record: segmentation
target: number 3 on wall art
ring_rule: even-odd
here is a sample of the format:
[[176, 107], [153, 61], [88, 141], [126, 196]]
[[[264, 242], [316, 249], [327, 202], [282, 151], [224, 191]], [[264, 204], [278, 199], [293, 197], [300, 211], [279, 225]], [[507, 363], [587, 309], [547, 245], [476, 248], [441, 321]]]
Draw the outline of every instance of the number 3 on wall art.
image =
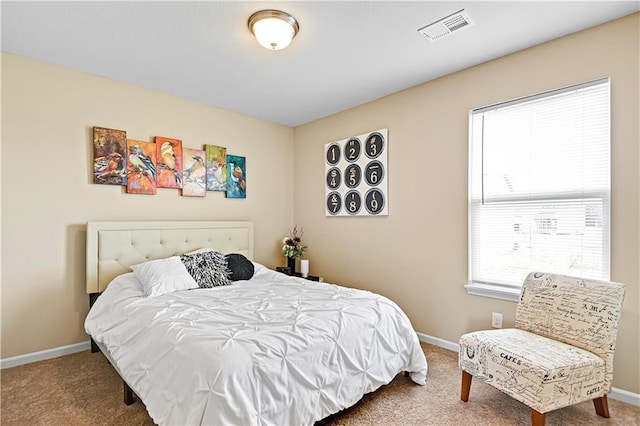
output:
[[388, 178], [387, 152], [388, 148], [388, 129], [383, 129], [325, 144], [325, 216], [383, 216], [388, 215], [388, 202], [387, 198]]

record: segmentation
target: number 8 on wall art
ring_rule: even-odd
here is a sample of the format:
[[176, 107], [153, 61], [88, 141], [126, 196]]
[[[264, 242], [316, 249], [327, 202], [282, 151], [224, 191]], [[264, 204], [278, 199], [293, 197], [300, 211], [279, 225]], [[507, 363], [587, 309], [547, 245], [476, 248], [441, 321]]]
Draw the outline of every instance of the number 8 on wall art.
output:
[[387, 198], [388, 178], [387, 152], [388, 148], [388, 129], [383, 129], [325, 144], [325, 216], [383, 216], [388, 215], [388, 202]]

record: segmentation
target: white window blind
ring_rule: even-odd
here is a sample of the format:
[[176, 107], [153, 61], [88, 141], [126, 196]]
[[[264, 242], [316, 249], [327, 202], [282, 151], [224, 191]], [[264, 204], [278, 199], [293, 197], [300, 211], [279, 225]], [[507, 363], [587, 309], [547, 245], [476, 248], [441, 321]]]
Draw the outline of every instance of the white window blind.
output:
[[608, 78], [470, 111], [469, 228], [469, 282], [466, 286], [470, 293], [500, 296], [501, 291], [506, 298], [516, 298], [524, 279], [530, 271], [552, 272], [588, 278], [609, 279], [610, 159], [610, 84]]

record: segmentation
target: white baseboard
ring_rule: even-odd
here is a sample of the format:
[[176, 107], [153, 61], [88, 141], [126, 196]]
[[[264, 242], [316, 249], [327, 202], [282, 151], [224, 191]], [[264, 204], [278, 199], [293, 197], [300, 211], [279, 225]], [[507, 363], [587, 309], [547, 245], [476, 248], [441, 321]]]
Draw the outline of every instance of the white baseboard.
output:
[[[608, 396], [608, 398], [640, 407], [640, 394], [635, 393], [613, 387]], [[418, 337], [420, 341], [450, 350], [455, 352], [459, 352], [459, 344], [435, 337], [423, 333], [417, 332]]]
[[634, 393], [624, 390], [613, 387], [608, 396], [611, 400], [612, 399], [629, 404], [640, 407], [640, 394]]
[[437, 338], [432, 336], [417, 332], [420, 341], [450, 350], [452, 351], [459, 352], [459, 344], [448, 341], [443, 339]]
[[10, 368], [26, 364], [49, 359], [83, 351], [90, 349], [90, 341], [88, 341], [79, 343], [55, 348], [8, 358], [0, 360], [0, 369]]

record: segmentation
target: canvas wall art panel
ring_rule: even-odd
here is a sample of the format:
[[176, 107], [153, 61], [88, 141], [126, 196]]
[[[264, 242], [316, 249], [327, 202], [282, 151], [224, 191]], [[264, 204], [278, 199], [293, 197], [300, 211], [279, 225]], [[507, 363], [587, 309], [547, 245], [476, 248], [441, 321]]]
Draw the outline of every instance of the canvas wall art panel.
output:
[[93, 144], [94, 160], [93, 181], [97, 184], [126, 185], [127, 180], [126, 157], [126, 131], [93, 126]]
[[375, 131], [332, 142], [325, 145], [325, 216], [388, 216], [388, 128]]
[[226, 196], [228, 198], [246, 198], [246, 158], [241, 156], [227, 155], [227, 168], [228, 172]]
[[183, 166], [184, 164], [183, 180], [182, 195], [192, 197], [202, 197], [206, 195], [206, 170], [205, 161], [206, 155], [204, 150], [193, 149], [189, 148], [183, 148]]
[[147, 194], [151, 195], [156, 194], [156, 147], [155, 143], [127, 139], [127, 149], [128, 155], [127, 170], [127, 192], [135, 194]]
[[209, 191], [226, 191], [227, 185], [227, 170], [226, 161], [227, 151], [226, 147], [222, 147], [213, 145], [205, 145], [206, 159], [206, 189]]
[[157, 136], [154, 139], [156, 147], [157, 168], [157, 188], [182, 188], [183, 160], [183, 149], [181, 140]]

